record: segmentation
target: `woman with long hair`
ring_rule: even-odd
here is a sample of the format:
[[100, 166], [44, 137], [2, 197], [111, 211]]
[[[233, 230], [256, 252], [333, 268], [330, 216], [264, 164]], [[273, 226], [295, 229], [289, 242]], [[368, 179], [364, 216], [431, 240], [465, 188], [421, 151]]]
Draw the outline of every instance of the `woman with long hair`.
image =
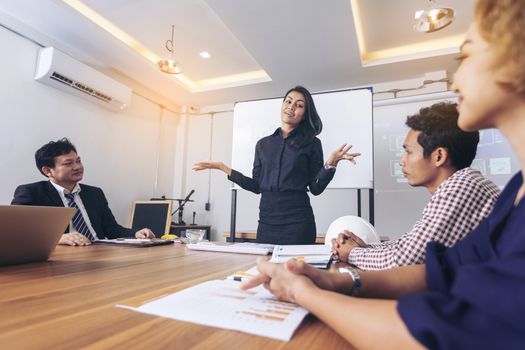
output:
[[303, 86], [296, 86], [288, 91], [283, 99], [281, 111], [281, 127], [276, 129], [274, 133], [259, 140], [256, 145], [254, 164], [251, 179], [221, 162], [209, 161], [195, 164], [192, 170], [217, 169], [227, 174], [229, 179], [244, 189], [261, 195], [259, 210], [259, 224], [257, 230], [257, 242], [276, 244], [314, 244], [316, 237], [316, 226], [313, 212], [307, 192], [308, 190], [314, 195], [321, 194], [332, 179], [339, 161], [345, 159], [355, 163], [354, 159], [360, 153], [348, 153], [351, 146], [344, 144], [332, 153], [326, 163], [323, 162], [323, 154], [321, 142], [316, 136], [322, 131], [322, 122], [318, 114], [311, 93]]

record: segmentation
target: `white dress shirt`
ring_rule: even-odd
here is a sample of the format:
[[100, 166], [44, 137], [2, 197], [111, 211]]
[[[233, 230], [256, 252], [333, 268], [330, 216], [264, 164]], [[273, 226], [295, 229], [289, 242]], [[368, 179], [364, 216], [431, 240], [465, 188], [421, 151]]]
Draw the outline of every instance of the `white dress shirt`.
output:
[[[81, 198], [79, 194], [81, 189], [78, 183], [76, 184], [72, 192], [68, 190], [50, 180], [50, 183], [54, 186], [58, 193], [65, 207], [68, 207], [68, 201], [64, 194], [65, 193], [69, 194], [73, 194], [75, 202], [79, 209], [83, 217], [86, 224], [89, 229], [95, 240], [99, 238], [97, 235], [91, 224], [90, 220]], [[69, 233], [76, 232], [73, 226], [71, 221], [69, 227]]]

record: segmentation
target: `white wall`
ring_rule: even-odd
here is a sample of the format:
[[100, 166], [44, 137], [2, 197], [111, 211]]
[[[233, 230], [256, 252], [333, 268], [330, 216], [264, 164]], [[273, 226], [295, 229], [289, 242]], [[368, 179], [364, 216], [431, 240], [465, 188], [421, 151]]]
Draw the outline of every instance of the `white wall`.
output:
[[[216, 114], [212, 116], [207, 114], [188, 117], [185, 177], [186, 187], [186, 193], [195, 188], [195, 193], [192, 198], [195, 202], [187, 204], [185, 211], [185, 223], [191, 222], [192, 211], [196, 211], [196, 223], [212, 225], [212, 240], [222, 240], [222, 232], [229, 230], [230, 214], [230, 193], [231, 184], [227, 179], [225, 174], [219, 171], [206, 171], [195, 172], [191, 170], [193, 164], [202, 161], [211, 159], [223, 162], [227, 164], [231, 164], [231, 153], [233, 122], [233, 116], [231, 112]], [[233, 105], [223, 105], [219, 106], [212, 106], [202, 109], [202, 113], [209, 111], [227, 111], [232, 109]], [[210, 212], [205, 210], [205, 203], [209, 200], [211, 208]]]
[[[171, 112], [163, 111], [155, 104], [134, 94], [129, 108], [120, 113], [115, 113], [82, 99], [39, 83], [33, 80], [37, 53], [39, 46], [0, 27], [0, 41], [2, 48], [0, 59], [0, 155], [1, 182], [0, 195], [0, 204], [10, 204], [15, 187], [20, 184], [46, 179], [38, 172], [34, 164], [34, 151], [49, 140], [67, 137], [75, 144], [85, 166], [85, 176], [83, 182], [103, 188], [114, 214], [122, 225], [128, 225], [131, 201], [165, 194], [169, 196], [173, 194], [177, 135], [180, 118]], [[159, 159], [157, 173], [157, 155]]]

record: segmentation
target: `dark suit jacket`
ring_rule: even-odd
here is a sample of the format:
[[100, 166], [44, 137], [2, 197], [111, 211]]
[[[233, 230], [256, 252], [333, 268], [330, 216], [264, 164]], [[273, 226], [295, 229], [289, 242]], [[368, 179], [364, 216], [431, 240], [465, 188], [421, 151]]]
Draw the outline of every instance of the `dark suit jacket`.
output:
[[[106, 198], [101, 188], [80, 184], [81, 189], [80, 194], [81, 199], [89, 217], [92, 227], [96, 231], [98, 238], [134, 237], [134, 233], [131, 230], [121, 226], [117, 223], [110, 209]], [[13, 199], [11, 204], [22, 205], [49, 206], [64, 206], [59, 194], [53, 185], [48, 181], [41, 181], [34, 183], [21, 185], [16, 188]], [[68, 228], [65, 232], [70, 232]]]

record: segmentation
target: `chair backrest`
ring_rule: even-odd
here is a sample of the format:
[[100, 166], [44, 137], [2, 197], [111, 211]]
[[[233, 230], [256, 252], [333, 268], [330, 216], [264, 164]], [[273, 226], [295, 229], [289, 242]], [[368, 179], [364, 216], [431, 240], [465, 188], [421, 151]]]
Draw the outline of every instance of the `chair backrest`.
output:
[[352, 232], [363, 240], [366, 244], [376, 243], [380, 242], [379, 236], [373, 225], [372, 225], [366, 220], [358, 216], [349, 215], [347, 216], [343, 216], [338, 218], [332, 222], [327, 231], [325, 238], [325, 244], [327, 245], [331, 244], [331, 239], [337, 237], [339, 233], [343, 232], [345, 229]]
[[154, 200], [152, 201], [133, 201], [131, 211], [130, 228], [134, 231], [144, 228], [150, 228], [154, 233], [156, 237], [159, 237], [170, 232], [172, 209], [172, 200]]

